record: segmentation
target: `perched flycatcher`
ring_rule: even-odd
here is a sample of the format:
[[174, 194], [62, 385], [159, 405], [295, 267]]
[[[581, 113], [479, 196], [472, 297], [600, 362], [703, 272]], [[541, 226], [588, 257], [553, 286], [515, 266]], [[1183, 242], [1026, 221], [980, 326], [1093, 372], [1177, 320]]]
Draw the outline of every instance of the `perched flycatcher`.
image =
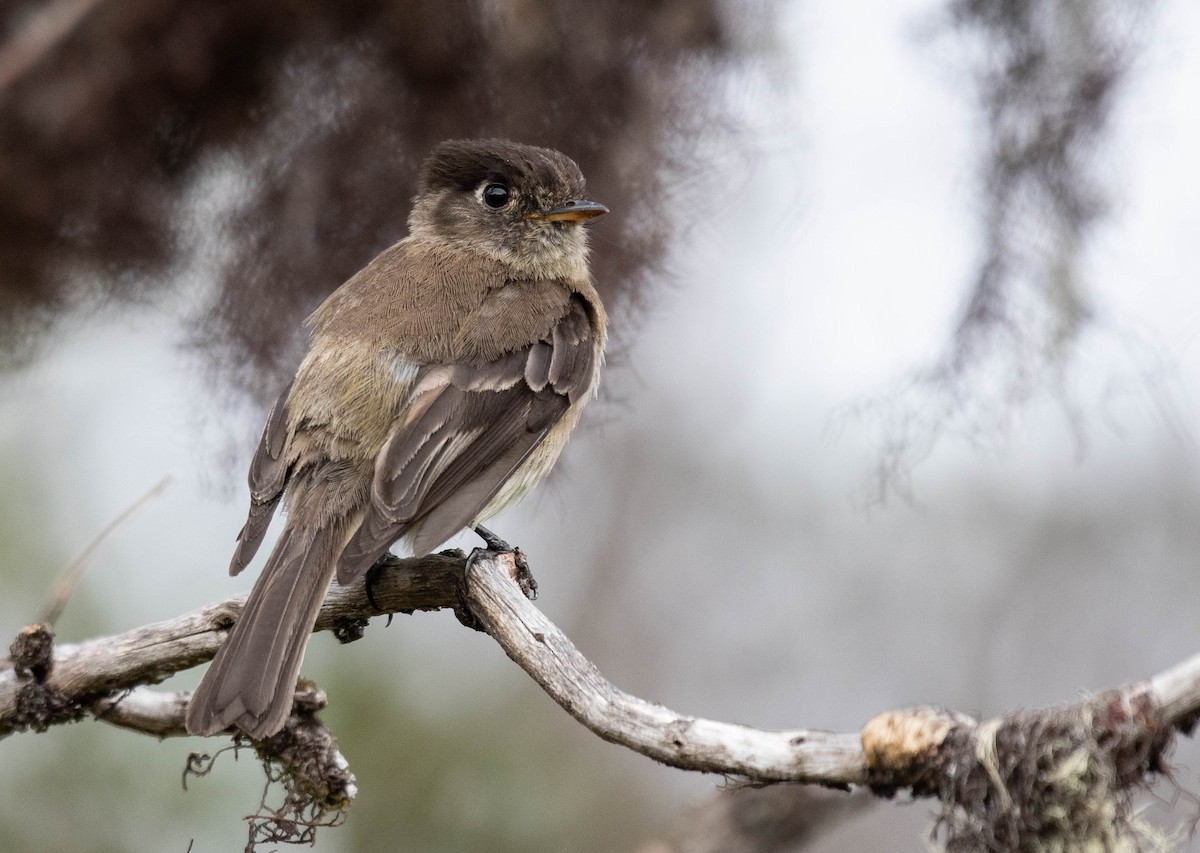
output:
[[427, 554], [464, 527], [472, 527], [518, 500], [549, 472], [586, 404], [596, 393], [606, 334], [606, 315], [588, 272], [585, 222], [608, 211], [586, 197], [583, 177], [575, 162], [557, 151], [500, 140], [463, 140], [439, 144], [425, 164], [409, 221], [410, 235], [385, 251], [338, 289], [309, 317], [310, 344], [292, 382], [273, 407], [249, 471], [251, 505], [229, 571], [238, 574], [256, 554], [280, 499], [286, 504], [287, 520], [242, 613], [190, 701], [186, 723], [192, 734], [214, 734], [232, 725], [258, 739], [279, 731], [288, 717], [308, 635], [333, 575], [343, 585], [359, 579], [396, 541], [404, 539], [416, 557]]

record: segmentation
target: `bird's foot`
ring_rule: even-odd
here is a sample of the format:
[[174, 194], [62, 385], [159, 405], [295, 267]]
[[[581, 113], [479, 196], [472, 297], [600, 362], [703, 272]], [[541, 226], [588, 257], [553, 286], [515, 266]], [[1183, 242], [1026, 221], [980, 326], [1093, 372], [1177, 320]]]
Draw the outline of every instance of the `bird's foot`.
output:
[[526, 557], [519, 547], [513, 547], [483, 525], [476, 524], [473, 529], [485, 541], [486, 549], [475, 548], [467, 560], [465, 570], [467, 579], [469, 583], [472, 566], [479, 555], [486, 553], [513, 553], [516, 573], [514, 578], [527, 598], [532, 601], [538, 598], [538, 584], [532, 574]]

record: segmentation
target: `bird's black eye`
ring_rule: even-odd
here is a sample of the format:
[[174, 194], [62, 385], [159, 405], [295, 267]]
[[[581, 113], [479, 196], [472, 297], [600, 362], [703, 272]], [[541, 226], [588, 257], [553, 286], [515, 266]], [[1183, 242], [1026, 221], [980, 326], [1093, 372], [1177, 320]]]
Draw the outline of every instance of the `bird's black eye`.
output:
[[510, 191], [508, 187], [501, 183], [489, 183], [484, 188], [482, 192], [483, 202], [489, 207], [495, 209], [501, 208], [507, 204], [510, 198]]

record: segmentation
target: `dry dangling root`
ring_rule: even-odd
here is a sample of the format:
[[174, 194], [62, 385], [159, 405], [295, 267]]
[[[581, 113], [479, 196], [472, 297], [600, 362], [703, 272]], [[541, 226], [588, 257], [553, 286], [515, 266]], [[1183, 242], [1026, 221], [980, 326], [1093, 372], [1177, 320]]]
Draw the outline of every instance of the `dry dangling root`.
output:
[[[309, 687], [298, 692], [292, 714], [280, 732], [259, 742], [252, 742], [241, 736], [235, 738], [234, 750], [252, 748], [262, 762], [267, 779], [258, 811], [247, 818], [249, 829], [245, 853], [253, 853], [259, 845], [281, 843], [314, 845], [317, 828], [339, 826], [345, 819], [356, 792], [355, 779], [333, 736], [315, 714], [324, 704], [324, 694]], [[184, 775], [185, 788], [188, 776], [206, 776], [223, 750], [212, 757], [192, 755]], [[277, 806], [268, 805], [268, 799], [276, 785], [283, 789], [283, 802]]]

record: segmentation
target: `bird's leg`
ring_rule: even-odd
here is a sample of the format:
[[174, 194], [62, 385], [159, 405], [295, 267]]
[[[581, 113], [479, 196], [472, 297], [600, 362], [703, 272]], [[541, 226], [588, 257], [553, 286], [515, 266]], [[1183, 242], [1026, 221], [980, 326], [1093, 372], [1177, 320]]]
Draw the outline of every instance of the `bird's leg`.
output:
[[[399, 564], [400, 558], [386, 551], [371, 567], [367, 572], [364, 579], [364, 589], [369, 602], [374, 609], [382, 613], [383, 609], [374, 598], [373, 588], [383, 573], [388, 569]], [[387, 613], [387, 627], [392, 623], [394, 614]]]
[[515, 549], [497, 535], [481, 524], [476, 523], [473, 529], [483, 539], [488, 551], [499, 553], [515, 552]]
[[[472, 529], [483, 539], [487, 552], [502, 553], [513, 553], [516, 571], [516, 580], [522, 591], [529, 600], [536, 600], [538, 593], [538, 584], [531, 572], [527, 559], [519, 547], [513, 547], [481, 524], [476, 523]], [[475, 548], [466, 562], [466, 577], [469, 582], [471, 567], [478, 554], [482, 549]]]

